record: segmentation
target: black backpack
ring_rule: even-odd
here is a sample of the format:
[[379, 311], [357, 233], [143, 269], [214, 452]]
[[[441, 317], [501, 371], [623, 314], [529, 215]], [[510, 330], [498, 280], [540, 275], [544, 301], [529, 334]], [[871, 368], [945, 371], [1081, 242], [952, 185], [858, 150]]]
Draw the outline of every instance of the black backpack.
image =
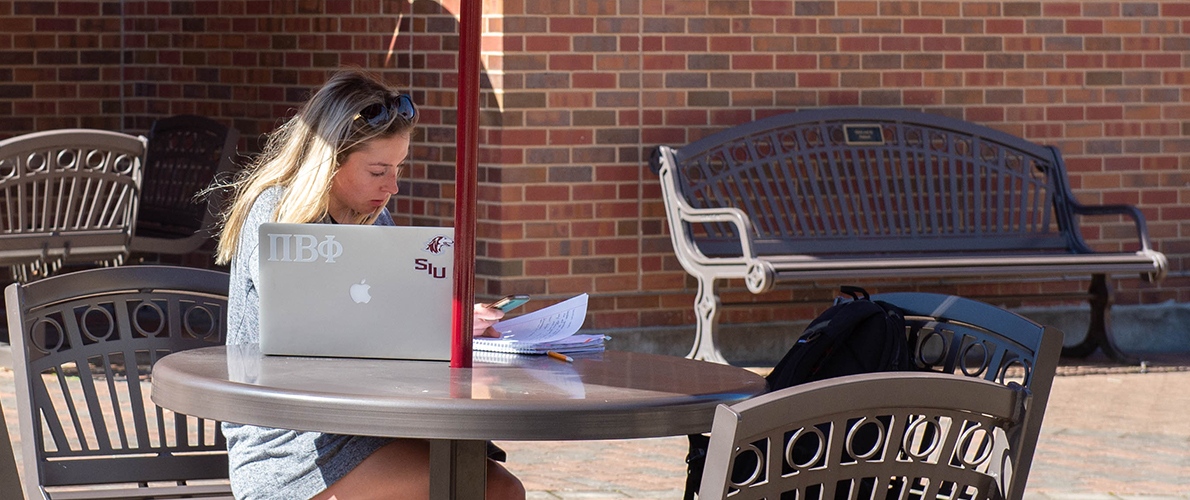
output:
[[[840, 376], [872, 372], [909, 370], [914, 368], [903, 312], [896, 306], [880, 301], [872, 301], [865, 289], [844, 285], [839, 291], [851, 297], [839, 299], [809, 324], [803, 333], [766, 378], [770, 391], [808, 382]], [[709, 436], [702, 434], [689, 435], [690, 445], [687, 457], [688, 471], [684, 500], [692, 500], [701, 482]], [[738, 466], [734, 469], [752, 471], [752, 466]], [[752, 455], [745, 455], [740, 458], [754, 459]]]

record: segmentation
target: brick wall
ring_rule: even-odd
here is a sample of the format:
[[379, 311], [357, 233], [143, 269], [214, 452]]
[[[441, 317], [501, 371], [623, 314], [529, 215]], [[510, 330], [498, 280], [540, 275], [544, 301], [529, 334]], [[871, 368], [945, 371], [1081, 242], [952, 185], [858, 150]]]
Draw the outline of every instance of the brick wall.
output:
[[[856, 105], [905, 107], [970, 120], [1063, 149], [1076, 194], [1084, 203], [1132, 203], [1144, 210], [1156, 246], [1170, 257], [1173, 275], [1158, 287], [1127, 279], [1115, 283], [1119, 303], [1190, 301], [1190, 283], [1183, 274], [1190, 251], [1187, 222], [1190, 173], [1190, 86], [1190, 4], [1181, 0], [1148, 2], [836, 1], [487, 0], [484, 18], [477, 283], [480, 296], [526, 291], [548, 300], [586, 291], [593, 295], [589, 327], [604, 328], [693, 324], [693, 285], [675, 260], [668, 240], [657, 180], [643, 163], [656, 144], [680, 145], [734, 124], [801, 108]], [[156, 117], [188, 112], [212, 116], [242, 130], [246, 152], [335, 68], [349, 64], [376, 70], [396, 85], [410, 89], [423, 114], [412, 171], [393, 207], [402, 222], [449, 225], [453, 215], [454, 131], [458, 1], [130, 1], [0, 1], [0, 137], [49, 128], [84, 126], [143, 133]], [[931, 289], [968, 294], [1079, 291], [1086, 283], [1022, 283], [987, 286], [947, 285]], [[813, 315], [814, 306], [761, 307], [727, 310], [723, 322], [784, 320]], [[1098, 248], [1126, 248], [1132, 238], [1122, 220], [1090, 226], [1088, 236]], [[829, 289], [780, 290], [765, 299], [826, 300]], [[727, 298], [752, 301], [752, 297], [730, 283]]]

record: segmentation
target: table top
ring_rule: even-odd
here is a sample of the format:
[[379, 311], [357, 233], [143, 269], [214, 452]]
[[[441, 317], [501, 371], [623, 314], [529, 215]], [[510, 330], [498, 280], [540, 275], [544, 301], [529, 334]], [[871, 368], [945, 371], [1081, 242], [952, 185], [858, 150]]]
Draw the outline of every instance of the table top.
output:
[[475, 353], [474, 368], [452, 368], [446, 362], [275, 356], [262, 355], [255, 344], [200, 348], [164, 356], [153, 368], [152, 399], [156, 404], [180, 413], [224, 421], [282, 428], [348, 434], [440, 439], [500, 440], [574, 440], [643, 438], [709, 432], [716, 405], [741, 401], [764, 391], [767, 385], [761, 376], [737, 367], [669, 356], [615, 351], [575, 354], [573, 364], [543, 356]]

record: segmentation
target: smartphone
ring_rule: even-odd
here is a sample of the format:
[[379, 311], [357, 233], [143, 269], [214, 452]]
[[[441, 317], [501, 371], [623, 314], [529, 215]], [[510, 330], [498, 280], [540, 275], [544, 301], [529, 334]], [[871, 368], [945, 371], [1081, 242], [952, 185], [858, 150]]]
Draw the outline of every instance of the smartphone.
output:
[[508, 295], [486, 306], [506, 312], [510, 311], [522, 305], [530, 300], [530, 295], [515, 294], [513, 295]]

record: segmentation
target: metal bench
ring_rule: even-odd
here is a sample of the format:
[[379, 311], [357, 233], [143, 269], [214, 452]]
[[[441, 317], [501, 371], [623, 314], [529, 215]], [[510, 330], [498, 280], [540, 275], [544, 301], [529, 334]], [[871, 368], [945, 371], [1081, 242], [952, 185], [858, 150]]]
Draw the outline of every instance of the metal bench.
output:
[[[1108, 331], [1111, 291], [1106, 278], [1115, 275], [1138, 275], [1151, 282], [1162, 279], [1168, 267], [1165, 256], [1151, 247], [1143, 215], [1131, 205], [1083, 205], [1072, 196], [1060, 151], [969, 122], [904, 110], [867, 108], [813, 109], [762, 119], [707, 136], [681, 148], [657, 147], [650, 167], [659, 175], [675, 254], [686, 271], [699, 280], [695, 304], [697, 331], [690, 358], [724, 361], [714, 341], [720, 309], [717, 280], [742, 279], [748, 290], [759, 295], [780, 283], [811, 283], [825, 286], [867, 280], [938, 280], [1009, 281], [1026, 277], [1051, 278], [1090, 277], [1091, 324], [1084, 342], [1064, 349], [1064, 355], [1085, 356], [1099, 347], [1116, 360], [1130, 360], [1115, 345]], [[1099, 252], [1085, 243], [1078, 224], [1081, 216], [1123, 216], [1136, 226], [1136, 251]]]

